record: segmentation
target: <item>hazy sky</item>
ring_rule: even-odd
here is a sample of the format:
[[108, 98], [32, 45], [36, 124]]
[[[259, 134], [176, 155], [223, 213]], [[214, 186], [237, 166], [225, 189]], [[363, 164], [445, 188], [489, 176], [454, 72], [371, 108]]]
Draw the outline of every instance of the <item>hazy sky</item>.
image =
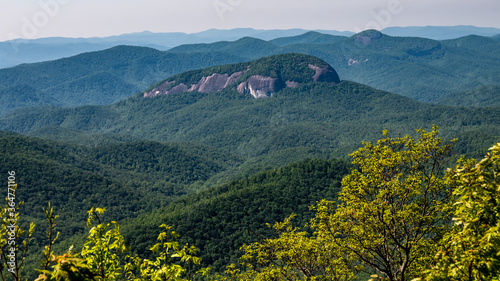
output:
[[241, 27], [249, 27], [257, 29], [287, 29], [291, 28], [359, 31], [370, 28], [382, 29], [389, 26], [462, 25], [471, 25], [500, 28], [500, 0], [307, 0], [136, 0], [0, 0], [0, 41], [21, 37], [26, 39], [57, 36], [70, 37], [100, 37], [148, 30], [154, 32], [181, 32], [192, 33], [213, 28], [226, 29]]

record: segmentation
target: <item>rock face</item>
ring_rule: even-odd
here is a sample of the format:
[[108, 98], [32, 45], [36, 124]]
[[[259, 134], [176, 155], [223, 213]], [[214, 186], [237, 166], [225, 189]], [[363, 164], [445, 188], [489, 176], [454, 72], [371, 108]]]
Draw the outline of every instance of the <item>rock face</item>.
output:
[[[313, 57], [297, 54], [285, 54], [262, 59], [252, 62], [226, 66], [217, 68], [217, 72], [206, 75], [210, 69], [206, 70], [195, 71], [188, 74], [180, 74], [164, 81], [151, 90], [144, 93], [144, 97], [154, 97], [160, 95], [169, 95], [180, 94], [186, 92], [193, 92], [206, 93], [217, 92], [227, 88], [231, 88], [242, 94], [249, 94], [255, 98], [263, 98], [271, 96], [275, 93], [287, 87], [293, 88], [298, 87], [301, 83], [318, 82], [325, 82], [335, 84], [340, 82], [338, 75], [332, 67], [323, 61]], [[228, 73], [220, 73], [225, 69]], [[293, 68], [293, 72], [289, 70]]]
[[249, 93], [255, 98], [262, 98], [267, 97], [278, 91], [277, 78], [266, 77], [258, 75], [250, 76], [245, 82], [240, 83], [237, 87], [237, 91], [242, 94], [245, 93]]
[[205, 93], [216, 92], [221, 90], [232, 84], [238, 80], [244, 72], [242, 71], [233, 73], [230, 77], [228, 74], [221, 74], [215, 73], [209, 76], [205, 77], [205, 76], [200, 79], [197, 84], [193, 84], [188, 87], [184, 82], [172, 87], [168, 90], [169, 86], [175, 83], [175, 81], [166, 81], [161, 84], [157, 87], [150, 91], [145, 93], [143, 97], [153, 97], [159, 95], [164, 95], [179, 94], [179, 93], [196, 91], [201, 93]]
[[196, 85], [192, 85], [189, 91], [197, 91], [201, 93], [205, 93], [216, 92], [221, 90], [225, 88], [239, 79], [243, 73], [242, 71], [233, 73], [230, 77], [228, 74], [221, 74], [215, 73], [210, 76], [202, 78]]
[[325, 82], [338, 83], [339, 78], [338, 77], [337, 73], [335, 71], [330, 65], [326, 64], [322, 66], [318, 66], [310, 64], [309, 67], [310, 68], [316, 71], [313, 77], [313, 81], [316, 82]]

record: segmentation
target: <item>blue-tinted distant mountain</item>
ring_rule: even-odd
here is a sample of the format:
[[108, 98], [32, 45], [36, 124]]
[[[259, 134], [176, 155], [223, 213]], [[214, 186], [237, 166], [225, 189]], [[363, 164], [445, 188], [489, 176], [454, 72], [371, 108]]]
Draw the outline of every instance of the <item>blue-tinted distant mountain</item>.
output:
[[389, 35], [394, 36], [417, 37], [427, 38], [431, 39], [440, 40], [452, 39], [461, 37], [469, 35], [477, 35], [489, 37], [496, 35], [500, 33], [500, 28], [481, 27], [460, 25], [461, 26], [445, 26], [405, 27], [389, 27], [382, 30], [383, 33]]
[[[277, 38], [284, 37], [288, 37], [301, 35], [308, 32], [308, 30], [300, 29], [272, 30], [257, 30], [250, 28], [236, 28], [238, 29], [222, 30], [216, 29], [212, 29], [205, 31], [192, 34], [202, 38], [219, 39], [216, 41], [233, 41], [243, 37], [252, 37], [268, 41]], [[317, 32], [330, 35], [345, 36], [350, 36], [354, 34], [353, 32], [345, 31], [342, 32], [333, 30], [314, 30]]]
[[348, 37], [343, 36], [333, 35], [320, 33], [320, 32], [311, 31], [309, 32], [295, 36], [278, 38], [268, 41], [277, 45], [282, 46], [296, 44], [328, 44], [337, 43], [343, 41]]
[[270, 42], [251, 37], [245, 37], [235, 41], [222, 41], [214, 43], [204, 44], [191, 44], [183, 45], [170, 49], [169, 52], [176, 53], [199, 53], [222, 52], [244, 57], [250, 59], [255, 59], [274, 54], [279, 53], [278, 46]]
[[26, 41], [15, 43], [17, 42], [0, 42], [0, 68], [6, 68], [15, 66], [24, 63], [31, 63], [58, 59], [73, 56], [85, 52], [89, 52], [103, 50], [112, 46], [106, 44], [80, 43], [71, 43], [71, 40], [64, 40], [56, 39], [53, 41], [57, 41], [61, 43], [40, 43], [37, 41]]
[[[244, 37], [251, 37], [268, 41], [278, 38], [304, 35], [309, 30], [299, 29], [275, 30], [258, 30], [250, 28], [238, 28], [226, 30], [212, 29], [205, 31], [190, 34], [178, 32], [162, 33], [155, 33], [147, 31], [106, 37], [78, 38], [69, 38], [55, 37], [30, 40], [22, 39], [17, 39], [0, 43], [0, 69], [14, 66], [20, 64], [47, 61], [75, 55], [85, 52], [97, 51], [120, 45], [125, 45], [149, 47], [161, 50], [166, 50], [183, 44], [212, 43], [220, 41], [235, 41]], [[484, 36], [492, 36], [500, 33], [500, 29], [490, 28], [482, 28], [470, 26], [458, 27], [392, 27], [383, 30], [384, 34], [399, 36], [412, 36], [442, 39], [450, 39], [472, 34]], [[354, 32], [329, 30], [314, 30], [322, 34], [340, 36], [352, 36]]]
[[199, 37], [219, 41], [233, 41], [239, 39], [243, 37], [252, 37], [264, 40], [268, 40], [273, 39], [278, 37], [293, 36], [299, 35], [307, 32], [307, 30], [301, 29], [277, 30], [258, 30], [250, 28], [238, 28], [234, 29], [224, 30], [216, 29], [212, 29], [200, 32], [193, 34]]
[[[19, 64], [39, 62], [57, 59], [76, 55], [82, 53], [102, 50], [119, 45], [126, 45], [148, 47], [154, 48], [160, 50], [166, 50], [184, 44], [207, 43], [212, 43], [220, 41], [233, 41], [250, 36], [254, 38], [265, 40], [269, 40], [281, 37], [301, 35], [309, 31], [301, 29], [277, 30], [258, 30], [250, 28], [239, 28], [237, 29], [224, 30], [212, 29], [201, 32], [188, 34], [179, 32], [161, 33], [155, 33], [147, 31], [106, 37], [78, 38], [72, 38], [54, 37], [29, 40], [25, 39], [17, 39], [0, 43], [0, 69], [14, 66]], [[347, 36], [353, 34], [350, 32], [326, 31], [320, 31], [326, 34], [343, 35]]]

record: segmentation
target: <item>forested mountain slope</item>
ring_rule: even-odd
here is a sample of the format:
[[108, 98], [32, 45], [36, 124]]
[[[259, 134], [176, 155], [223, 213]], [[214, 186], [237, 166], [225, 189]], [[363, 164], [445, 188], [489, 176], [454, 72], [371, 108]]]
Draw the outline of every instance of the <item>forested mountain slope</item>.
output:
[[[0, 129], [27, 134], [55, 126], [94, 133], [118, 134], [159, 141], [194, 142], [228, 150], [247, 159], [272, 156], [276, 159], [292, 159], [299, 160], [309, 156], [338, 156], [343, 157], [364, 140], [375, 140], [383, 129], [388, 129], [400, 134], [411, 133], [414, 128], [428, 127], [434, 124], [441, 126], [444, 134], [453, 137], [481, 135], [476, 141], [487, 147], [496, 137], [500, 120], [500, 112], [497, 107], [471, 108], [431, 105], [348, 81], [337, 83], [313, 81], [304, 82], [291, 87], [285, 87], [266, 98], [256, 99], [249, 93], [237, 91], [236, 86], [224, 88], [219, 91], [203, 93], [196, 91], [147, 97], [147, 91], [123, 101], [107, 106], [88, 106], [72, 108], [43, 107], [16, 111], [0, 118]], [[288, 59], [293, 59], [295, 55], [281, 55], [268, 60], [260, 60], [250, 68], [259, 70], [262, 77], [266, 77], [275, 72], [287, 73], [288, 69], [280, 69]], [[217, 71], [242, 68], [240, 64], [182, 74], [171, 79], [196, 83], [201, 76], [214, 76]], [[304, 63], [291, 77], [307, 77], [311, 80], [315, 72], [307, 64], [317, 64], [318, 58], [309, 57], [311, 63]], [[162, 81], [149, 88], [159, 87]], [[282, 165], [288, 162], [278, 162]]]

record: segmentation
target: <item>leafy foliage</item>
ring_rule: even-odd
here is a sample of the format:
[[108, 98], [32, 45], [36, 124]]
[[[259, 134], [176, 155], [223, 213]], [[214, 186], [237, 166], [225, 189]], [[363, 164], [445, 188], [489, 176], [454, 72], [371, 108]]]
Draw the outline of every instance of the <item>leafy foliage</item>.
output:
[[345, 259], [341, 248], [337, 247], [336, 243], [331, 243], [327, 237], [321, 236], [312, 236], [305, 231], [300, 231], [300, 229], [292, 226], [291, 220], [294, 216], [294, 214], [280, 223], [275, 223], [273, 227], [279, 236], [278, 238], [268, 238], [262, 241], [243, 246], [242, 249], [245, 253], [241, 258], [245, 270], [242, 274], [235, 264], [228, 266], [225, 272], [227, 276], [220, 279], [222, 280], [349, 280], [354, 278], [353, 272], [351, 271], [352, 261]]
[[[61, 256], [51, 255], [52, 271], [47, 269], [39, 270], [42, 274], [35, 280], [40, 281], [109, 280], [157, 281], [166, 280], [192, 280], [198, 274], [206, 276], [210, 269], [205, 268], [193, 273], [191, 269], [193, 264], [200, 264], [201, 259], [194, 256], [198, 250], [193, 246], [180, 248], [178, 242], [173, 241], [169, 238], [178, 238], [178, 234], [169, 227], [163, 224], [159, 227], [166, 229], [158, 237], [158, 243], [151, 247], [151, 251], [158, 255], [155, 261], [140, 258], [134, 255], [124, 255], [129, 249], [124, 242], [124, 238], [120, 232], [118, 223], [112, 222], [114, 227], [108, 231], [110, 224], [101, 222], [100, 216], [105, 212], [104, 208], [92, 208], [88, 213], [87, 226], [91, 229], [81, 252], [74, 253], [72, 248], [65, 254]], [[54, 211], [49, 207], [48, 214]], [[181, 277], [185, 275], [186, 279]], [[180, 264], [175, 261], [179, 260]]]
[[[5, 176], [10, 169], [17, 172], [19, 187], [16, 197], [25, 202], [19, 211], [24, 215], [18, 225], [27, 230], [31, 221], [43, 229], [48, 226], [42, 209], [49, 201], [58, 211], [59, 216], [57, 220], [59, 236], [51, 251], [56, 251], [73, 245], [82, 245], [85, 226], [85, 214], [80, 211], [98, 204], [106, 208], [109, 214], [118, 221], [152, 211], [168, 204], [180, 196], [192, 193], [202, 188], [205, 180], [217, 175], [238, 161], [229, 154], [223, 153], [210, 147], [193, 144], [163, 144], [152, 142], [135, 142], [127, 144], [115, 144], [99, 147], [86, 147], [60, 144], [40, 139], [25, 137], [17, 134], [2, 132], [0, 136], [0, 156], [4, 159], [0, 167]], [[31, 274], [42, 255], [41, 251], [47, 243], [44, 232], [34, 232], [30, 245], [33, 250], [27, 257], [25, 274]], [[27, 276], [32, 281], [37, 276]], [[52, 257], [48, 256], [46, 260], [50, 261]]]
[[500, 280], [500, 201], [500, 142], [490, 149], [490, 153], [479, 162], [462, 160], [461, 166], [457, 166], [454, 170], [449, 170], [447, 178], [451, 183], [458, 186], [455, 193], [458, 198], [455, 204], [454, 219], [455, 225], [451, 231], [446, 234], [443, 240], [445, 244], [439, 248], [435, 257], [436, 264], [427, 272], [427, 276], [421, 280]]
[[[15, 281], [21, 281], [23, 276], [21, 272], [24, 266], [33, 238], [33, 234], [35, 230], [35, 224], [30, 223], [27, 230], [19, 224], [20, 215], [19, 211], [24, 202], [18, 200], [16, 192], [18, 183], [12, 184], [10, 183], [18, 182], [17, 180], [9, 181], [8, 190], [8, 195], [5, 199], [5, 205], [0, 207], [0, 255], [1, 259], [0, 264], [0, 276], [1, 280], [8, 280], [8, 276], [12, 276]], [[14, 171], [12, 171], [7, 174], [14, 177], [17, 177]]]
[[363, 268], [377, 270], [384, 280], [410, 280], [418, 275], [433, 263], [433, 253], [440, 244], [441, 238], [451, 228], [447, 225], [453, 202], [451, 198], [454, 185], [448, 183], [441, 177], [446, 158], [450, 155], [451, 145], [443, 144], [436, 127], [431, 132], [417, 130], [420, 137], [416, 140], [409, 136], [394, 138], [387, 137], [387, 131], [377, 144], [367, 143], [357, 151], [351, 154], [355, 168], [342, 181], [342, 190], [339, 194], [340, 205], [335, 206], [333, 201], [323, 200], [313, 207], [316, 216], [308, 225], [314, 232], [310, 234], [292, 227], [289, 217], [282, 223], [277, 223], [274, 227], [278, 232], [279, 238], [268, 238], [260, 242], [241, 247], [246, 253], [241, 257], [247, 271], [240, 273], [234, 264], [225, 271], [230, 278], [256, 280], [348, 280], [354, 277], [353, 273]]
[[364, 147], [351, 154], [353, 163], [360, 168], [354, 170], [342, 180], [342, 190], [339, 196], [341, 203], [336, 209], [334, 215], [324, 211], [325, 207], [322, 203], [318, 205], [320, 230], [342, 238], [340, 245], [350, 251], [362, 263], [377, 270], [381, 275], [390, 280], [408, 280], [434, 261], [431, 254], [448, 228], [446, 224], [449, 220], [451, 205], [450, 198], [455, 185], [449, 185], [441, 178], [446, 157], [450, 156], [451, 145], [443, 145], [435, 126], [431, 132], [418, 130], [420, 137], [416, 140], [409, 136], [394, 138], [387, 137], [387, 132], [384, 132], [385, 139], [378, 140], [377, 144], [365, 143]]

